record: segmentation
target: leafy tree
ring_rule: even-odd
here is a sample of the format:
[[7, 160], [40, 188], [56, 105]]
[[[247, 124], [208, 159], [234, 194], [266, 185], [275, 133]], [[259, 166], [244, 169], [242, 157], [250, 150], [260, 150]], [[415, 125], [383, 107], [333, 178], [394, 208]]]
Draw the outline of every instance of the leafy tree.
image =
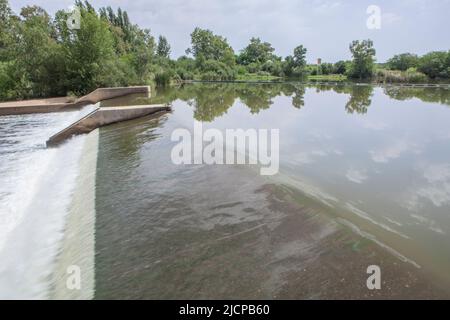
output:
[[11, 33], [13, 28], [14, 18], [13, 14], [10, 8], [7, 0], [0, 0], [0, 61], [7, 59], [6, 51], [9, 45], [11, 45], [12, 41]]
[[307, 50], [303, 45], [299, 45], [294, 49], [293, 60], [293, 66], [296, 68], [304, 68], [306, 65], [306, 56]]
[[320, 66], [321, 74], [326, 75], [333, 74], [334, 70], [334, 68], [333, 64], [329, 63], [322, 63]]
[[439, 51], [431, 52], [425, 55], [420, 58], [419, 63], [418, 69], [422, 72], [428, 76], [433, 79], [438, 78], [450, 78], [450, 52]]
[[234, 56], [234, 52], [230, 45], [228, 44], [226, 39], [221, 36], [213, 34], [213, 32], [206, 29], [202, 29], [197, 27], [191, 34], [191, 48], [187, 49], [186, 52], [188, 54], [192, 54], [196, 60], [202, 62], [206, 60], [213, 60], [220, 61], [228, 65], [233, 65], [235, 57]]
[[23, 88], [23, 95], [28, 96], [37, 96], [42, 97], [55, 94], [60, 94], [59, 89], [59, 83], [55, 82], [60, 79], [62, 65], [61, 52], [55, 39], [55, 31], [50, 17], [46, 11], [40, 7], [36, 6], [28, 6], [21, 9], [21, 15], [23, 19], [21, 24], [19, 41], [15, 44], [16, 50], [16, 54], [22, 58], [18, 60], [18, 65], [26, 75], [29, 82], [28, 88]]
[[395, 70], [405, 71], [409, 69], [410, 68], [417, 67], [418, 65], [419, 59], [417, 55], [415, 54], [408, 53], [405, 53], [397, 55], [388, 60], [388, 65], [390, 69]]
[[165, 37], [160, 35], [158, 40], [158, 44], [156, 50], [156, 54], [161, 57], [165, 58], [169, 58], [169, 53], [170, 55], [171, 48], [166, 38]]
[[306, 57], [307, 49], [303, 45], [299, 45], [294, 49], [293, 56], [286, 56], [283, 66], [284, 74], [289, 77], [294, 76], [303, 76], [306, 72]]
[[80, 5], [81, 20], [80, 29], [69, 30], [65, 23], [67, 17], [67, 13], [60, 11], [58, 15], [59, 29], [61, 33], [62, 45], [65, 57], [66, 67], [66, 82], [65, 84], [67, 89], [80, 94], [93, 90], [99, 86], [107, 85], [107, 79], [115, 76], [110, 73], [111, 60], [114, 58], [114, 44], [112, 35], [107, 22], [99, 18], [96, 13], [91, 11], [88, 6]]
[[335, 63], [333, 67], [333, 73], [336, 74], [345, 74], [347, 69], [347, 65], [345, 61], [339, 61]]
[[254, 37], [250, 39], [250, 44], [244, 48], [238, 57], [238, 61], [240, 64], [247, 65], [254, 63], [261, 65], [269, 61], [272, 61], [277, 58], [273, 55], [274, 49], [271, 44], [267, 42], [263, 42], [258, 38]]
[[366, 79], [372, 77], [374, 69], [375, 56], [376, 52], [373, 46], [373, 42], [369, 39], [370, 40], [357, 41], [359, 40], [353, 41], [350, 45], [350, 50], [352, 54], [353, 58], [350, 68], [349, 72], [349, 76], [353, 78]]

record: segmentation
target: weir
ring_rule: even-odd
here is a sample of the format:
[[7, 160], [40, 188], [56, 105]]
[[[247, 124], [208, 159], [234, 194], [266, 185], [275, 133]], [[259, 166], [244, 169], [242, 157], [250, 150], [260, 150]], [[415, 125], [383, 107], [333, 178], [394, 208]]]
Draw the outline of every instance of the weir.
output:
[[145, 94], [150, 97], [150, 86], [133, 86], [130, 87], [99, 88], [92, 92], [78, 99], [74, 99], [70, 97], [65, 97], [44, 99], [40, 99], [6, 102], [0, 103], [0, 116], [39, 113], [44, 113], [68, 111], [79, 109], [84, 106], [91, 104], [95, 104], [101, 101], [132, 94]]
[[87, 115], [51, 137], [47, 141], [47, 146], [53, 146], [57, 145], [71, 137], [78, 134], [88, 133], [95, 129], [109, 124], [129, 120], [159, 112], [170, 110], [170, 106], [161, 104], [159, 105], [127, 106], [121, 107], [100, 107], [93, 111]]
[[[80, 159], [79, 170], [75, 183], [70, 203], [68, 210], [59, 253], [56, 259], [52, 275], [50, 292], [48, 297], [52, 299], [91, 299], [94, 297], [95, 283], [95, 274], [94, 270], [95, 260], [95, 186], [98, 148], [99, 134], [98, 130], [95, 130], [85, 137], [81, 152], [82, 156]], [[70, 287], [72, 286], [71, 277], [75, 277], [79, 276], [79, 287], [75, 289]], [[77, 285], [76, 278], [74, 284]]]

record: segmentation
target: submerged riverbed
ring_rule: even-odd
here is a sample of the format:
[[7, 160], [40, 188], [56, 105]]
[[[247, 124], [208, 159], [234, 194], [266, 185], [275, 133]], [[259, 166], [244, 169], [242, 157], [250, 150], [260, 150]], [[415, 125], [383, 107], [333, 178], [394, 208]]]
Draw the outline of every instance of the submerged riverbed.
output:
[[[450, 91], [445, 89], [356, 86], [305, 86], [298, 84], [190, 84], [159, 92], [151, 100], [156, 103], [169, 102], [173, 103], [173, 112], [156, 119], [148, 118], [101, 128], [97, 180], [96, 271], [96, 298], [310, 298], [429, 297], [446, 296], [450, 285], [450, 148]], [[280, 129], [280, 171], [276, 176], [264, 177], [252, 165], [173, 165], [170, 155], [175, 143], [170, 140], [171, 133], [178, 128], [194, 129], [194, 119], [203, 123], [204, 128], [227, 129]], [[366, 286], [368, 265], [381, 266], [383, 288], [379, 291], [369, 291]], [[129, 98], [133, 104], [147, 102], [138, 98]]]
[[[450, 90], [441, 88], [408, 88], [359, 85], [245, 84], [195, 84], [157, 91], [150, 100], [136, 95], [101, 102], [103, 106], [113, 106], [171, 102], [172, 112], [107, 126], [86, 136], [77, 137], [54, 149], [44, 149], [47, 137], [90, 110], [57, 114], [0, 117], [0, 298], [65, 298], [69, 297], [177, 299], [218, 298], [427, 298], [450, 297]], [[170, 139], [175, 129], [194, 130], [194, 121], [202, 122], [204, 129], [279, 129], [279, 172], [272, 176], [260, 176], [259, 165], [174, 165], [170, 154], [177, 143]], [[66, 268], [73, 265], [80, 266], [85, 292], [79, 295], [66, 289]], [[370, 264], [381, 268], [382, 290], [369, 290], [366, 284]]]

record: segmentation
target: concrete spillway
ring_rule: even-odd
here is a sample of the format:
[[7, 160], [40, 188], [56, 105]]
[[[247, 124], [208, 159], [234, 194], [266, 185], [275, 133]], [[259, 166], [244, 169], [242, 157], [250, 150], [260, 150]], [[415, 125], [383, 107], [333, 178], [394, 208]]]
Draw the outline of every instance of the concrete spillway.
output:
[[88, 133], [97, 128], [114, 123], [133, 119], [156, 113], [170, 110], [170, 106], [161, 104], [159, 105], [126, 106], [122, 107], [112, 107], [98, 108], [74, 123], [51, 137], [47, 141], [47, 146], [54, 146], [77, 134]]
[[90, 104], [95, 104], [101, 101], [137, 93], [150, 95], [150, 86], [134, 86], [131, 87], [100, 88], [78, 99], [74, 99], [70, 97], [28, 100], [20, 101], [15, 101], [0, 103], [0, 116], [9, 115], [29, 114], [34, 113], [45, 113], [67, 111], [77, 109]]

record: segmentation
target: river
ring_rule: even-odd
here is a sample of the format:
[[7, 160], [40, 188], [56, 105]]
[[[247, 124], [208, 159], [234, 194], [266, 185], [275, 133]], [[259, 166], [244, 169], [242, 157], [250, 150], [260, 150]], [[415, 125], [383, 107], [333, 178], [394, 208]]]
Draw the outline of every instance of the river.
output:
[[[95, 263], [94, 298], [368, 298], [376, 297], [405, 298], [449, 297], [450, 275], [450, 90], [439, 88], [408, 88], [359, 85], [245, 84], [201, 84], [197, 83], [157, 91], [150, 100], [134, 96], [104, 102], [104, 106], [129, 104], [172, 103], [172, 112], [107, 126], [98, 130], [98, 149], [95, 182], [95, 238], [90, 236]], [[76, 114], [65, 113], [0, 118], [0, 229], [0, 297], [46, 297], [52, 285], [52, 265], [60, 263], [56, 254], [61, 251], [71, 199], [79, 175], [84, 136], [78, 137], [55, 149], [43, 149], [42, 142]], [[175, 165], [170, 156], [176, 143], [170, 139], [174, 130], [182, 128], [193, 131], [195, 121], [202, 123], [204, 129], [279, 129], [279, 172], [272, 176], [261, 176], [257, 165]], [[369, 291], [366, 286], [368, 265], [380, 265], [383, 282], [381, 291]], [[30, 277], [20, 276], [31, 265]], [[69, 255], [64, 258], [67, 264], [73, 264]]]

